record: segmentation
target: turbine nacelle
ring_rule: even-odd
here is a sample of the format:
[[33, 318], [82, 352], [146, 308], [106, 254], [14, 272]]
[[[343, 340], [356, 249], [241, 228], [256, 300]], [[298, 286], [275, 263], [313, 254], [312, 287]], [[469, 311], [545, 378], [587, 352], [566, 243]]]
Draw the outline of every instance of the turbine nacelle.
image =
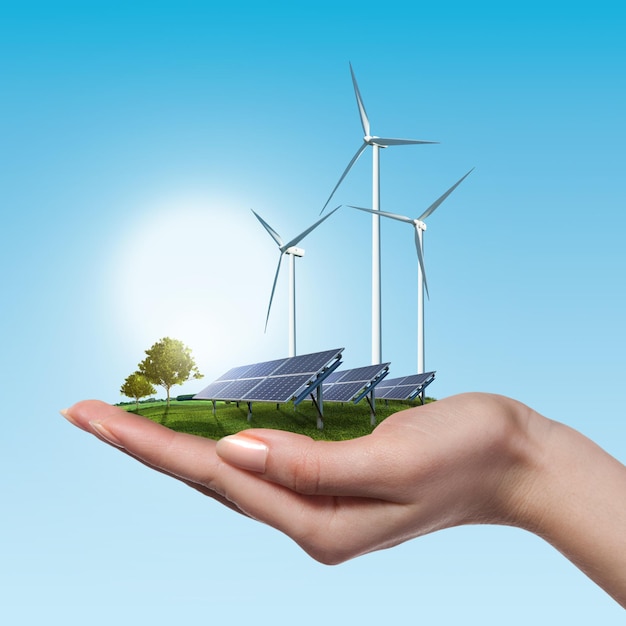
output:
[[367, 135], [362, 139], [364, 139], [364, 143], [371, 146], [377, 146], [380, 148], [384, 148], [389, 147], [383, 143], [382, 142], [382, 141], [377, 142], [376, 140], [381, 140], [381, 138], [377, 136], [371, 136]]
[[418, 229], [422, 231], [426, 231], [427, 227], [426, 223], [418, 219], [413, 219], [413, 223], [416, 229]]
[[284, 254], [289, 254], [298, 257], [303, 257], [305, 253], [305, 250], [301, 248], [294, 246], [290, 247], [284, 251]]

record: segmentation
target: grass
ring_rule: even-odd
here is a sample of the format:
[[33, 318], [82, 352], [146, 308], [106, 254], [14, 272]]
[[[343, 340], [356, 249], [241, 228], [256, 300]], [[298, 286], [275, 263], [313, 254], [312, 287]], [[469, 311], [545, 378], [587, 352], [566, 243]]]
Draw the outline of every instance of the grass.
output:
[[[234, 403], [217, 402], [216, 415], [212, 415], [212, 402], [199, 400], [185, 401], [172, 400], [169, 409], [164, 401], [140, 404], [138, 413], [156, 422], [174, 430], [217, 440], [225, 436], [250, 428], [268, 428], [286, 430], [306, 435], [315, 439], [336, 440], [351, 439], [371, 433], [373, 428], [370, 424], [370, 408], [365, 400], [356, 405], [349, 403], [324, 403], [324, 430], [317, 429], [317, 412], [311, 401], [305, 401], [296, 407], [291, 403], [279, 405], [262, 403], [253, 403], [251, 422], [247, 418], [248, 412], [246, 403], [241, 403], [239, 407]], [[377, 423], [393, 413], [419, 404], [419, 402], [391, 402], [387, 405], [382, 401], [377, 401]], [[122, 407], [131, 412], [137, 413], [134, 403]]]

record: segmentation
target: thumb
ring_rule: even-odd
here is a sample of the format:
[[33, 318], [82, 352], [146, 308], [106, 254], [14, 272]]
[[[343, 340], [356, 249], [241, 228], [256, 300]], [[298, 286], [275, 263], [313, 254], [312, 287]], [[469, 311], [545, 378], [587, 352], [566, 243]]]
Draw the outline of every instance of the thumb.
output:
[[278, 430], [262, 429], [251, 429], [224, 438], [217, 442], [216, 452], [226, 462], [237, 467], [258, 473], [265, 480], [282, 485], [295, 492], [306, 495], [358, 496], [387, 499], [393, 492], [392, 488], [398, 484], [393, 477], [397, 472], [392, 469], [390, 449], [379, 437], [375, 438], [370, 435], [351, 440], [337, 442], [317, 441], [305, 436]]

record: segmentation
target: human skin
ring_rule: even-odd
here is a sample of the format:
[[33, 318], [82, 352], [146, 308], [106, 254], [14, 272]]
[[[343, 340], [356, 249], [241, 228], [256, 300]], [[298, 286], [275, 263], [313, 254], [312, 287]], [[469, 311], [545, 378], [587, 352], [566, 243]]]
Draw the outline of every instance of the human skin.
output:
[[281, 430], [253, 429], [216, 441], [172, 431], [147, 419], [95, 400], [81, 402], [61, 412], [76, 426], [95, 435], [152, 468], [176, 478], [237, 511], [268, 524], [287, 534], [315, 559], [326, 564], [336, 564], [365, 553], [389, 547], [439, 529], [468, 524], [503, 524], [525, 529], [544, 538], [626, 608], [626, 468], [585, 436], [564, 425], [546, 418], [518, 401], [495, 395], [470, 392], [393, 414], [378, 425], [370, 435], [342, 442], [324, 442]]

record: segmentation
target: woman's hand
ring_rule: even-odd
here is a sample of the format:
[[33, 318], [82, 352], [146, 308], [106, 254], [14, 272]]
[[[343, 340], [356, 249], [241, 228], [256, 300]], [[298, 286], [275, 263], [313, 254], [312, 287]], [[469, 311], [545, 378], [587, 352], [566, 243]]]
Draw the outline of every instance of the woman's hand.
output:
[[312, 557], [324, 563], [333, 564], [440, 529], [464, 524], [485, 523], [507, 524], [525, 528], [547, 539], [621, 602], [626, 599], [626, 469], [581, 434], [545, 418], [519, 402], [501, 396], [474, 393], [455, 396], [394, 414], [383, 421], [370, 435], [342, 442], [322, 442], [288, 432], [265, 429], [251, 429], [216, 441], [175, 432], [139, 416], [97, 401], [80, 402], [63, 413], [72, 423], [118, 447], [150, 467], [174, 477], [238, 511], [277, 528], [295, 540]]

